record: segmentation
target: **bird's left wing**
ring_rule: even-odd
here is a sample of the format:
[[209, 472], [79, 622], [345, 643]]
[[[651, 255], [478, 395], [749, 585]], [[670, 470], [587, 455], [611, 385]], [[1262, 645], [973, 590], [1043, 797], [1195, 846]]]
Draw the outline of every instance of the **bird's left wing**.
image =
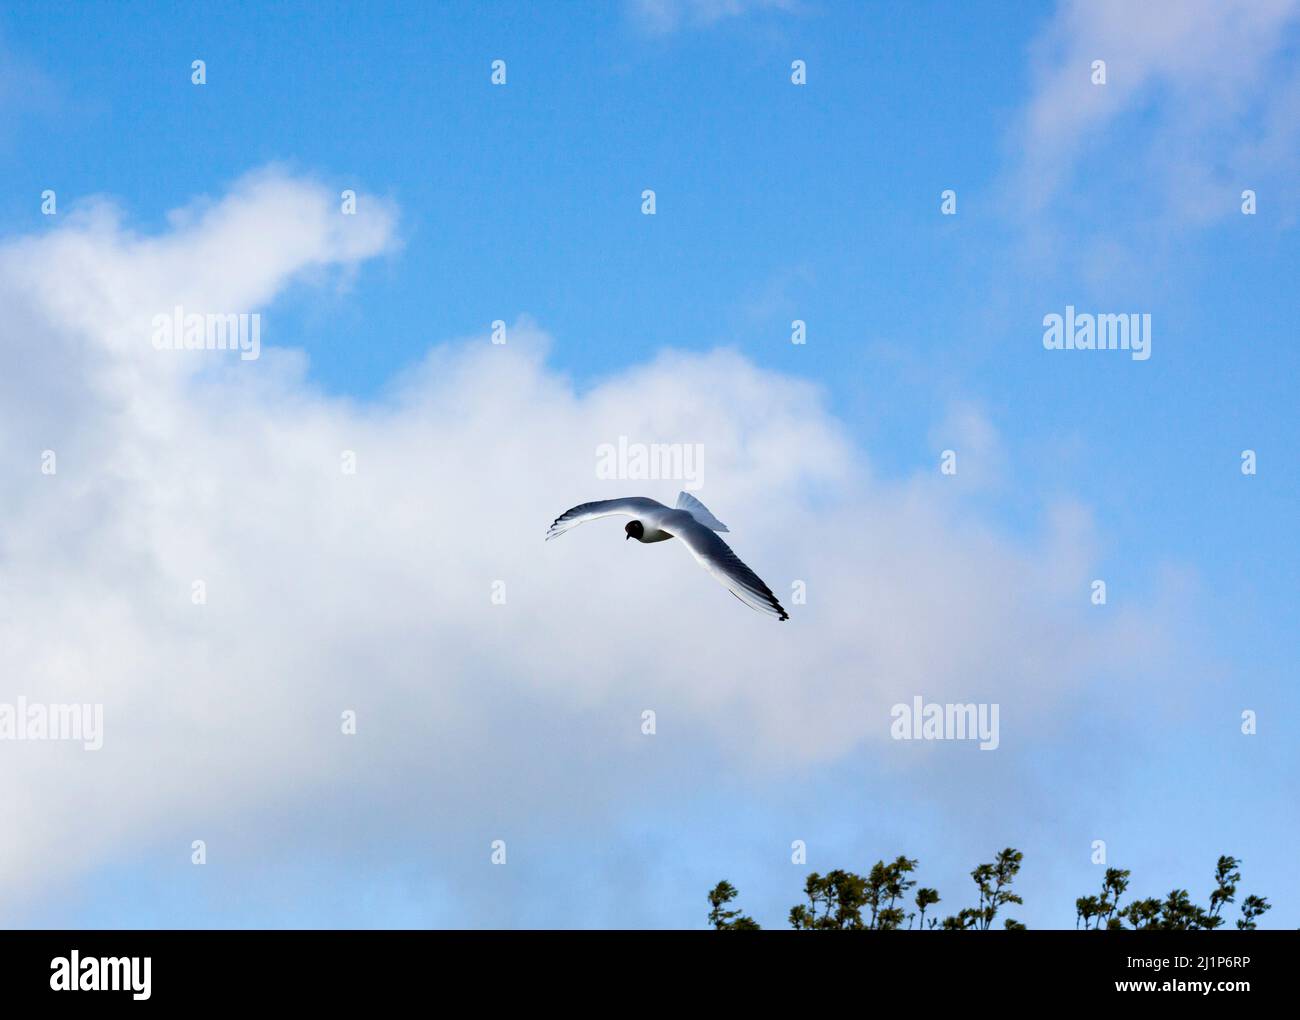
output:
[[660, 526], [682, 540], [697, 561], [741, 601], [757, 610], [774, 616], [781, 621], [788, 619], [788, 615], [771, 590], [731, 549], [717, 534], [693, 518], [687, 520], [675, 520]]
[[652, 499], [641, 497], [627, 497], [618, 499], [590, 502], [572, 508], [561, 515], [555, 520], [547, 531], [546, 538], [549, 541], [581, 523], [608, 516], [619, 515], [634, 517], [662, 512], [668, 510], [664, 505]]

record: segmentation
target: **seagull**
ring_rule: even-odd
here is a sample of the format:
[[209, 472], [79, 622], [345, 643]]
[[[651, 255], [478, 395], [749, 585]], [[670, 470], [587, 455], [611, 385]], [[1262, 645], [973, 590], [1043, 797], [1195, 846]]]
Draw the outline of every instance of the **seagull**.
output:
[[629, 516], [634, 519], [625, 525], [626, 539], [634, 538], [643, 543], [659, 542], [678, 537], [699, 563], [742, 602], [754, 609], [774, 616], [780, 621], [788, 620], [788, 615], [771, 590], [732, 550], [716, 533], [730, 531], [697, 499], [683, 490], [679, 495], [675, 509], [641, 496], [591, 502], [576, 506], [559, 516], [545, 534], [548, 541], [587, 521], [615, 515]]

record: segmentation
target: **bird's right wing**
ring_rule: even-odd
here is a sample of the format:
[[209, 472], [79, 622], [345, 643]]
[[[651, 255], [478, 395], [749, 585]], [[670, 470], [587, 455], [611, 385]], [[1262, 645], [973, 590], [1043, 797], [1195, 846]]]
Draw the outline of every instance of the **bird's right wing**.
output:
[[572, 508], [561, 515], [552, 523], [545, 536], [548, 541], [582, 523], [599, 518], [616, 515], [635, 517], [664, 511], [668, 509], [655, 500], [643, 497], [627, 497], [618, 499], [590, 502]]
[[782, 621], [790, 618], [769, 587], [738, 557], [718, 534], [692, 518], [687, 522], [663, 525], [664, 529], [670, 531], [681, 540], [696, 559], [703, 566], [735, 596], [753, 609], [772, 615]]
[[677, 501], [676, 508], [688, 511], [702, 524], [711, 530], [721, 532], [729, 532], [729, 528], [719, 520], [696, 498], [686, 491], [681, 491]]

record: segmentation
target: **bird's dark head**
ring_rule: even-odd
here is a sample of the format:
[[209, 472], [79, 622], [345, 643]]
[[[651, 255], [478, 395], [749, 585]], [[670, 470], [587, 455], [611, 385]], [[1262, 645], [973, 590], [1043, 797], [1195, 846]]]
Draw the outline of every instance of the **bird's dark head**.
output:
[[633, 520], [625, 526], [626, 537], [625, 540], [632, 538], [636, 538], [640, 541], [644, 533], [643, 523], [638, 520]]

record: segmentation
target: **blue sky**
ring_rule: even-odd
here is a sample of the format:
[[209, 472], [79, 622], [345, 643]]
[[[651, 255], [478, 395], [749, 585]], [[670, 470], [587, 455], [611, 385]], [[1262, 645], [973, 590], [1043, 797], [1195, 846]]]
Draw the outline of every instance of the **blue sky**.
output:
[[[106, 197], [121, 212], [117, 247], [177, 228], [171, 210], [218, 205], [245, 176], [264, 169], [392, 211], [392, 228], [370, 258], [336, 258], [344, 270], [285, 272], [265, 305], [267, 347], [303, 350], [308, 364], [289, 390], [325, 417], [343, 407], [378, 427], [435, 346], [484, 344], [493, 319], [545, 331], [537, 387], [564, 386], [575, 401], [621, 392], [674, 439], [690, 420], [638, 382], [662, 351], [733, 351], [778, 391], [813, 383], [817, 419], [851, 451], [828, 485], [838, 492], [922, 492], [950, 528], [951, 546], [989, 540], [1016, 562], [1051, 554], [1053, 508], [1065, 502], [1085, 518], [1076, 606], [1051, 617], [1087, 648], [1102, 614], [1121, 618], [1125, 638], [1014, 729], [1024, 691], [998, 688], [999, 661], [979, 661], [979, 642], [955, 657], [954, 692], [1004, 703], [1004, 751], [990, 755], [848, 740], [822, 753], [744, 749], [743, 727], [721, 739], [706, 706], [676, 735], [655, 736], [672, 760], [643, 770], [597, 741], [549, 778], [556, 810], [525, 813], [516, 771], [426, 805], [419, 790], [438, 781], [400, 741], [371, 760], [364, 784], [272, 784], [265, 798], [208, 792], [210, 828], [240, 848], [198, 869], [158, 808], [57, 868], [9, 913], [15, 923], [70, 925], [699, 925], [707, 889], [725, 875], [764, 924], [781, 925], [806, 873], [909, 853], [952, 910], [968, 901], [966, 872], [1006, 844], [1025, 849], [1023, 920], [1039, 928], [1071, 925], [1074, 899], [1101, 883], [1089, 846], [1102, 838], [1141, 896], [1184, 886], [1203, 899], [1219, 852], [1244, 858], [1245, 888], [1271, 897], [1267, 926], [1293, 927], [1300, 908], [1295, 876], [1297, 499], [1296, 321], [1300, 16], [1294, 4], [1171, 7], [1124, 24], [1123, 5], [660, 4], [285, 5], [15, 4], [0, 15], [0, 218], [6, 244], [39, 240]], [[549, 688], [513, 693], [495, 734], [544, 757], [553, 742], [583, 744], [579, 721], [621, 705], [617, 689], [573, 698]], [[1043, 350], [1043, 317], [1066, 308], [1152, 315], [1152, 356]], [[661, 667], [634, 630], [615, 665], [575, 640], [568, 653], [624, 679]], [[1009, 605], [1036, 592], [1010, 566], [970, 596]], [[491, 827], [517, 832], [507, 878], [482, 866]], [[944, 490], [937, 461], [950, 447], [973, 466]], [[486, 815], [481, 824], [443, 827], [462, 795]], [[542, 659], [556, 652], [502, 629], [469, 642], [516, 641]], [[1038, 659], [1040, 689], [1051, 691], [1064, 664]], [[590, 794], [587, 777], [608, 767], [619, 784]], [[1107, 579], [1109, 605], [1088, 605], [1090, 579]], [[809, 842], [808, 868], [789, 864], [792, 838]], [[1107, 59], [1109, 83], [1088, 82], [1091, 58]], [[597, 495], [569, 486], [554, 512]], [[42, 216], [39, 195], [56, 189], [60, 215]], [[866, 660], [835, 662], [850, 688]], [[789, 343], [791, 319], [808, 322], [807, 345]], [[791, 60], [807, 61], [808, 85], [790, 84]], [[1240, 473], [1241, 450], [1257, 450], [1258, 475]], [[1258, 735], [1239, 733], [1242, 710], [1258, 712]], [[191, 60], [207, 61], [207, 85], [189, 83]], [[489, 84], [495, 58], [507, 60], [508, 85]], [[1240, 214], [1244, 188], [1258, 191], [1258, 214]], [[957, 191], [957, 215], [940, 215], [940, 193]], [[641, 189], [656, 190], [656, 216], [641, 215]], [[255, 230], [229, 262], [257, 257]], [[35, 336], [10, 335], [19, 360]]]

